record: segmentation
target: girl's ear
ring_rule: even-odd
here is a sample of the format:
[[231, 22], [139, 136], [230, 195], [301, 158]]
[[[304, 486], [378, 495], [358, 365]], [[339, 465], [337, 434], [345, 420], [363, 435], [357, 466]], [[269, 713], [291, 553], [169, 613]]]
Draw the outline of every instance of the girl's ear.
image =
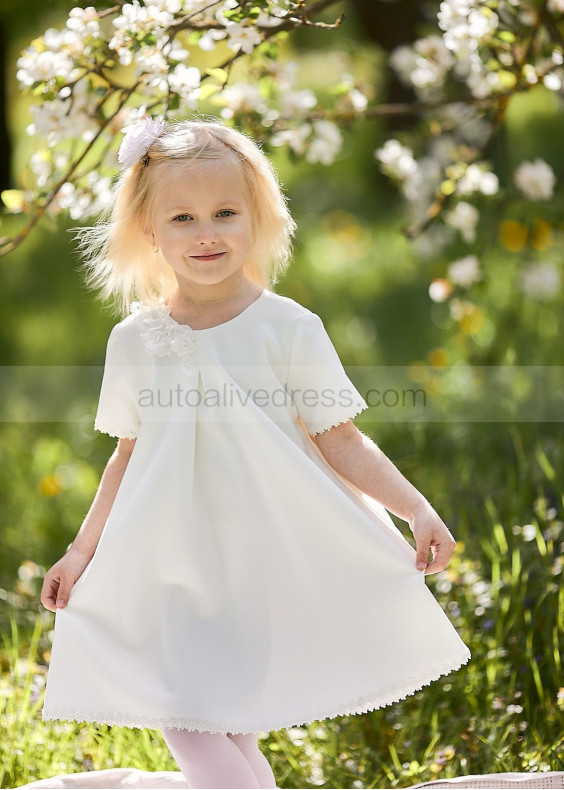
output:
[[154, 247], [156, 246], [156, 240], [153, 229], [149, 226], [145, 226], [144, 232], [144, 236], [148, 244]]

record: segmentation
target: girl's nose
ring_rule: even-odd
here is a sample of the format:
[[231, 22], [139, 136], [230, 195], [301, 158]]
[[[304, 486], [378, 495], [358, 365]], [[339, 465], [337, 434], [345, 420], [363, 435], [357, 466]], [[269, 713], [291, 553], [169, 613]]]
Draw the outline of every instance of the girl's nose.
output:
[[197, 237], [198, 243], [202, 244], [206, 244], [218, 241], [218, 235], [217, 230], [212, 222], [201, 222], [198, 227], [197, 232]]

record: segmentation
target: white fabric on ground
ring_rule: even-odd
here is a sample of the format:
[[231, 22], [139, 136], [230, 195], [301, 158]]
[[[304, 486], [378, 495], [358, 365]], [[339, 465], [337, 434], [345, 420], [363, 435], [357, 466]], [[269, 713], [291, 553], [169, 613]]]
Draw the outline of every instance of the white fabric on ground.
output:
[[[66, 775], [47, 779], [21, 786], [20, 790], [34, 788], [46, 790], [63, 790], [67, 788], [81, 788], [85, 790], [183, 790], [189, 787], [179, 772], [146, 772], [134, 769], [112, 769], [108, 770]], [[430, 782], [413, 786], [411, 790], [418, 788], [464, 790], [564, 790], [564, 772], [548, 772], [544, 773], [506, 773], [468, 776]]]

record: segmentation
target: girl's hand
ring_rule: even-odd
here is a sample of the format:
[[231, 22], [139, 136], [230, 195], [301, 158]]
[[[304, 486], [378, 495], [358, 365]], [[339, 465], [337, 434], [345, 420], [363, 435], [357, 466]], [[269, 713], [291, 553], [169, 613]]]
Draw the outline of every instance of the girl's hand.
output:
[[[456, 542], [447, 527], [429, 503], [423, 503], [415, 512], [410, 522], [410, 526], [416, 541], [416, 566], [418, 570], [424, 571], [426, 575], [442, 571], [448, 564], [455, 548]], [[429, 555], [431, 551], [433, 559], [429, 563]]]
[[46, 609], [53, 612], [65, 607], [68, 602], [71, 590], [84, 571], [92, 557], [71, 548], [45, 575], [41, 593], [41, 602]]

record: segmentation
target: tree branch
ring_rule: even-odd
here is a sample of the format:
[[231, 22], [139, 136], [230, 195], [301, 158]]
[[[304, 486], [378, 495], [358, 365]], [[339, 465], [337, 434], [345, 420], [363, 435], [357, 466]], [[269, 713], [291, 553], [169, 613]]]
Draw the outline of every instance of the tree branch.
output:
[[80, 156], [74, 161], [66, 172], [53, 187], [41, 204], [35, 206], [35, 210], [28, 222], [20, 232], [13, 237], [6, 237], [0, 238], [0, 257], [6, 255], [14, 250], [26, 239], [30, 232], [44, 215], [48, 208], [54, 200], [62, 186], [70, 179], [91, 150], [103, 132], [121, 110], [138, 85], [137, 83], [130, 91], [125, 91], [117, 108], [105, 121], [94, 138], [86, 147]]

